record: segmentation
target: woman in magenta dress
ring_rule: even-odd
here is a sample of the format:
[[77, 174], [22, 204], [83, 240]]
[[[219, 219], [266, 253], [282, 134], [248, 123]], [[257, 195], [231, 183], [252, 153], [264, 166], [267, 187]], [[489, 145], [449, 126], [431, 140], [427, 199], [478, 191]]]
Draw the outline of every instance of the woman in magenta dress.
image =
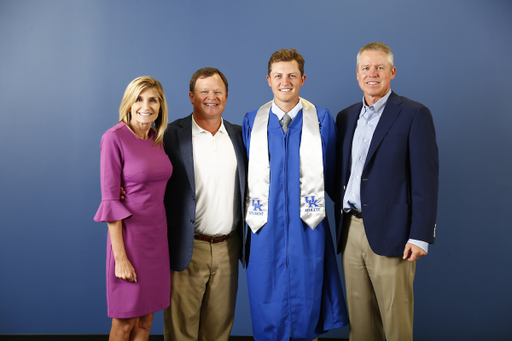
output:
[[[107, 274], [107, 293], [108, 315], [113, 319], [109, 340], [148, 340], [154, 312], [167, 308], [170, 304], [170, 273], [166, 215], [163, 199], [167, 182], [172, 173], [172, 165], [163, 148], [162, 142], [168, 119], [167, 105], [161, 84], [153, 78], [145, 76], [133, 80], [126, 89], [120, 106], [120, 120], [118, 124], [105, 132], [101, 141], [101, 180], [102, 202], [93, 220], [108, 222], [106, 276]], [[126, 192], [125, 199], [120, 202], [120, 190], [122, 186]]]

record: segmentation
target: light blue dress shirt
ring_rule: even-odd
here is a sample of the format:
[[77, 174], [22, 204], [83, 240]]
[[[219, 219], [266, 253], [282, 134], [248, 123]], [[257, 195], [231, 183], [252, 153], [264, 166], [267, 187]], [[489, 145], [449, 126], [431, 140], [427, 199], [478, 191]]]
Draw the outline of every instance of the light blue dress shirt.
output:
[[[357, 126], [354, 133], [352, 144], [352, 149], [351, 153], [352, 157], [351, 174], [347, 185], [343, 203], [343, 209], [346, 213], [353, 209], [361, 210], [360, 188], [361, 184], [361, 177], [373, 135], [385, 107], [385, 105], [391, 93], [390, 89], [388, 93], [372, 106], [367, 106], [365, 102], [364, 95], [362, 101], [363, 105], [357, 122]], [[413, 239], [407, 241], [417, 246], [428, 252], [428, 242]]]

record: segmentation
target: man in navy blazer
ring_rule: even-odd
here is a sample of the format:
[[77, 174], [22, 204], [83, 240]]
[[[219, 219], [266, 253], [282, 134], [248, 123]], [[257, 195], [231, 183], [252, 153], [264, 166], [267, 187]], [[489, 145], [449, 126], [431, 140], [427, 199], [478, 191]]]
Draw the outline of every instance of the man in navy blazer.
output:
[[165, 197], [171, 270], [171, 306], [164, 311], [164, 340], [228, 340], [234, 317], [236, 295], [238, 286], [238, 260], [242, 258], [243, 221], [247, 160], [240, 127], [221, 119], [228, 93], [228, 84], [226, 78], [218, 69], [204, 68], [195, 72], [191, 79], [189, 96], [194, 107], [193, 114], [169, 124], [164, 137], [164, 146], [173, 166], [173, 174], [167, 185]]
[[335, 206], [338, 252], [342, 252], [342, 257], [346, 286], [350, 325], [350, 340], [413, 340], [413, 288], [416, 260], [427, 254], [429, 244], [434, 243], [438, 190], [438, 153], [432, 116], [428, 108], [421, 104], [400, 96], [391, 91], [390, 82], [397, 72], [393, 64], [393, 52], [383, 43], [372, 43], [362, 47], [357, 56], [357, 79], [364, 94], [363, 100], [341, 111], [337, 116], [338, 140], [336, 183], [338, 191]]

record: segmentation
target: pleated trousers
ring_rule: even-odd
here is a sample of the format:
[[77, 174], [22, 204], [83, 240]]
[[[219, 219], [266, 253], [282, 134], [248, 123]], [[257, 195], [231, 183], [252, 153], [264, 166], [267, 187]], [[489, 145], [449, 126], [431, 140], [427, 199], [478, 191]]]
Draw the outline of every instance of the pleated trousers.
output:
[[411, 262], [398, 257], [379, 256], [372, 251], [366, 236], [363, 219], [357, 218], [349, 214], [344, 214], [344, 226], [342, 238], [342, 261], [346, 285], [348, 311], [350, 323], [349, 341], [413, 341], [413, 321], [414, 307], [413, 284], [415, 274], [416, 262]]
[[241, 246], [240, 238], [235, 230], [228, 240], [218, 243], [212, 243], [200, 240], [194, 240], [193, 256], [190, 263], [186, 269], [180, 272], [171, 271], [171, 306], [164, 310], [164, 335], [165, 341], [186, 341], [190, 340], [209, 341], [228, 341], [233, 324], [238, 284], [238, 263], [240, 258]]

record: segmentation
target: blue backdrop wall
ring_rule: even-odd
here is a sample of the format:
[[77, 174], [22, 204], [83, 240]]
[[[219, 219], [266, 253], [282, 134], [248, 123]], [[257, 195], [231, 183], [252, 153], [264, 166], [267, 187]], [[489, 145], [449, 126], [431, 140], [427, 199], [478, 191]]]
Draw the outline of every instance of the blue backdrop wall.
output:
[[[276, 49], [295, 47], [305, 56], [307, 80], [300, 94], [317, 105], [329, 108], [334, 115], [363, 96], [356, 82], [355, 56], [359, 48], [372, 41], [383, 41], [393, 49], [398, 72], [392, 84], [393, 91], [423, 103], [431, 109], [436, 124], [441, 163], [438, 238], [429, 255], [419, 261], [415, 286], [415, 340], [512, 340], [511, 318], [512, 294], [512, 272], [510, 264], [512, 167], [511, 116], [512, 1], [485, 0], [377, 1], [308, 0], [253, 1], [197, 1], [0, 0], [0, 260], [0, 334], [108, 334], [111, 321], [106, 317], [105, 278], [106, 225], [91, 220], [100, 202], [99, 144], [102, 133], [118, 121], [118, 108], [125, 86], [138, 75], [151, 75], [162, 82], [170, 105], [170, 120], [187, 115], [193, 110], [188, 97], [188, 83], [193, 71], [205, 66], [218, 67], [230, 81], [230, 93], [224, 118], [240, 124], [244, 115], [273, 97], [265, 79], [268, 59]], [[242, 269], [233, 335], [252, 335], [245, 273]], [[162, 313], [158, 313], [151, 333], [162, 334]], [[327, 337], [348, 337], [347, 328], [330, 332]]]

